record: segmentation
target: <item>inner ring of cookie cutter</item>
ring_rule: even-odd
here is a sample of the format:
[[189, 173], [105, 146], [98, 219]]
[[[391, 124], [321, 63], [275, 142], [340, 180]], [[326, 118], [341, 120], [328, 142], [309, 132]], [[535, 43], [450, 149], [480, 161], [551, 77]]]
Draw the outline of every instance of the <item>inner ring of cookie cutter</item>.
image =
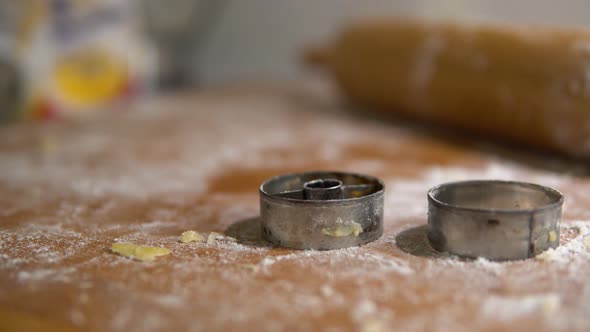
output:
[[491, 180], [479, 180], [448, 183], [433, 187], [428, 193], [428, 222], [429, 226], [428, 239], [434, 249], [465, 257], [482, 257], [497, 261], [524, 259], [533, 257], [550, 248], [559, 246], [559, 228], [564, 197], [560, 192], [554, 189], [536, 184], [522, 182]]

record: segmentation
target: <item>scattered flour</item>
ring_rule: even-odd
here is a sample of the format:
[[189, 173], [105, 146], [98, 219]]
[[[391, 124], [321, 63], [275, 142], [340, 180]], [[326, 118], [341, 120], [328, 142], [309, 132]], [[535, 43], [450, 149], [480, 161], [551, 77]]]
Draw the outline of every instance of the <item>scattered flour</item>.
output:
[[69, 267], [58, 270], [52, 269], [38, 269], [26, 271], [19, 271], [16, 276], [18, 281], [22, 283], [41, 282], [70, 282], [72, 275], [77, 270], [73, 267]]
[[320, 289], [321, 294], [326, 297], [330, 297], [334, 295], [334, 289], [331, 287], [327, 285], [322, 285]]
[[523, 296], [493, 296], [485, 300], [482, 309], [482, 315], [487, 319], [507, 321], [519, 318], [523, 316], [534, 314], [540, 314], [544, 317], [549, 317], [557, 313], [561, 305], [561, 300], [558, 294], [552, 293], [546, 294], [538, 294]]
[[584, 221], [576, 221], [561, 226], [567, 228], [572, 228], [578, 230], [578, 235], [566, 243], [561, 245], [554, 249], [552, 248], [536, 256], [536, 259], [544, 261], [560, 263], [562, 264], [570, 262], [574, 260], [586, 259], [590, 259], [590, 251], [586, 245], [585, 241], [590, 234], [590, 222]]
[[410, 267], [408, 263], [403, 260], [396, 257], [388, 257], [359, 248], [348, 248], [326, 251], [318, 251], [308, 250], [292, 254], [266, 257], [259, 262], [260, 266], [267, 271], [271, 267], [276, 264], [284, 262], [289, 262], [304, 265], [318, 264], [328, 266], [341, 267], [345, 268], [337, 273], [343, 276], [348, 276], [362, 274], [371, 271], [376, 273], [391, 272], [405, 276], [409, 276], [415, 273], [414, 269]]
[[376, 314], [377, 310], [377, 307], [373, 301], [366, 299], [364, 299], [359, 301], [353, 309], [352, 312], [352, 316], [355, 320], [360, 321], [369, 317]]
[[[405, 227], [422, 225], [426, 219], [426, 190], [443, 182], [478, 178], [515, 179], [568, 188], [574, 181], [567, 175], [541, 171], [489, 157], [481, 167], [431, 167], [416, 176], [385, 178], [387, 186], [385, 209], [386, 233], [382, 239], [364, 247], [327, 251], [294, 251], [257, 244], [243, 244], [211, 231], [224, 229], [242, 217], [256, 211], [250, 193], [211, 197], [204, 205], [194, 199], [209, 189], [206, 180], [233, 167], [290, 169], [310, 166], [300, 153], [266, 154], [271, 149], [291, 151], [293, 137], [297, 137], [303, 147], [319, 145], [309, 156], [321, 165], [336, 165], [361, 172], [391, 174], [382, 169], [390, 165], [381, 160], [346, 161], [347, 144], [372, 144], [376, 140], [390, 142], [393, 151], [399, 143], [395, 136], [404, 130], [329, 115], [311, 116], [303, 126], [275, 126], [293, 120], [292, 110], [282, 111], [288, 104], [275, 99], [247, 98], [220, 104], [193, 103], [179, 107], [171, 104], [143, 105], [149, 108], [170, 110], [166, 113], [151, 111], [123, 115], [123, 122], [87, 128], [76, 140], [58, 127], [51, 133], [55, 148], [45, 149], [43, 158], [26, 149], [16, 149], [0, 155], [0, 183], [8, 188], [31, 188], [31, 192], [7, 202], [12, 207], [1, 214], [17, 223], [12, 228], [0, 229], [0, 271], [7, 284], [25, 288], [68, 287], [76, 292], [80, 307], [57, 308], [76, 325], [116, 331], [154, 331], [176, 326], [185, 331], [204, 321], [213, 330], [232, 330], [251, 322], [264, 322], [266, 330], [287, 330], [294, 325], [303, 330], [314, 330], [313, 322], [343, 311], [348, 324], [366, 332], [385, 331], [461, 330], [466, 314], [473, 330], [485, 329], [486, 323], [498, 317], [507, 321], [530, 315], [550, 316], [567, 329], [569, 321], [590, 316], [589, 286], [578, 292], [578, 286], [586, 284], [588, 254], [584, 243], [590, 233], [589, 222], [564, 219], [563, 228], [576, 227], [581, 233], [555, 250], [554, 260], [548, 263], [533, 260], [501, 263], [486, 260], [462, 261], [452, 258], [427, 258], [408, 255], [396, 248], [394, 236]], [[106, 251], [113, 240], [169, 247], [172, 256], [147, 265], [116, 258]], [[177, 235], [189, 228], [203, 229], [211, 241], [180, 244]], [[511, 296], [490, 295], [498, 288], [515, 294], [536, 286], [536, 292]], [[81, 308], [101, 304], [101, 311], [90, 315]], [[427, 68], [416, 76], [418, 85], [429, 75]], [[193, 130], [198, 128], [217, 128], [215, 133]], [[436, 56], [437, 41], [432, 41], [432, 55]], [[46, 216], [39, 219], [36, 206]], [[132, 130], [135, 140], [125, 139]], [[151, 205], [163, 205], [150, 211]], [[544, 273], [535, 273], [541, 265]], [[297, 117], [307, 116], [298, 110]]]
[[389, 330], [387, 327], [387, 321], [391, 314], [379, 309], [376, 303], [368, 299], [362, 299], [356, 302], [358, 303], [351, 309], [351, 318], [358, 324], [360, 332], [380, 332]]
[[84, 325], [86, 321], [86, 319], [84, 315], [81, 311], [73, 309], [70, 313], [71, 320], [75, 325], [80, 326]]

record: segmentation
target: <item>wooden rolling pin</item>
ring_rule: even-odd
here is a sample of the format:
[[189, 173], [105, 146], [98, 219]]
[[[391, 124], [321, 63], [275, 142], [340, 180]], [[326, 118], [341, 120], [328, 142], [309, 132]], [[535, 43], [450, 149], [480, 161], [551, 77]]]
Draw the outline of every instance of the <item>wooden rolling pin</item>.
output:
[[308, 53], [307, 61], [325, 67], [331, 73], [342, 90], [354, 101], [371, 109], [393, 112], [481, 134], [525, 144], [534, 147], [562, 152], [572, 156], [590, 159], [590, 30], [530, 26], [439, 23], [390, 19], [361, 22], [348, 26], [331, 46]]

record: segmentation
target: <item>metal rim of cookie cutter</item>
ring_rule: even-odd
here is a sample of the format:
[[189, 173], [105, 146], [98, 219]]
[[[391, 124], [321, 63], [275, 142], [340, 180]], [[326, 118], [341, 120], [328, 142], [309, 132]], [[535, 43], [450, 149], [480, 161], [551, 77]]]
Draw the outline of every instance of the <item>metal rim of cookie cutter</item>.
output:
[[384, 183], [373, 176], [343, 172], [331, 172], [317, 171], [282, 175], [271, 178], [262, 183], [259, 190], [262, 234], [267, 241], [283, 247], [299, 249], [329, 250], [363, 245], [379, 238], [383, 232], [383, 209]]
[[480, 257], [499, 261], [524, 259], [533, 257], [550, 248], [556, 248], [559, 244], [559, 228], [564, 197], [559, 191], [541, 185], [523, 182], [492, 180], [479, 180], [448, 183], [433, 187], [428, 193], [428, 222], [429, 226], [428, 239], [434, 249], [464, 257], [473, 258]]

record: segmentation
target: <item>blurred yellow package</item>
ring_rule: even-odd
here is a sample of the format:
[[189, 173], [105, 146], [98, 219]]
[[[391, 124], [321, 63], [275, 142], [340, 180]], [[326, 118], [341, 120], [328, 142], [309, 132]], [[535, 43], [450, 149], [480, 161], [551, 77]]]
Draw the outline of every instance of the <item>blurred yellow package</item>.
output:
[[0, 22], [7, 15], [4, 26], [0, 28], [0, 62], [0, 72], [2, 68], [2, 61], [10, 63], [18, 74], [14, 84], [19, 92], [17, 106], [11, 116], [3, 115], [10, 118], [49, 119], [74, 116], [104, 110], [119, 108], [115, 106], [136, 96], [149, 88], [153, 79], [155, 52], [141, 33], [141, 23], [140, 0], [25, 0], [0, 3]]

